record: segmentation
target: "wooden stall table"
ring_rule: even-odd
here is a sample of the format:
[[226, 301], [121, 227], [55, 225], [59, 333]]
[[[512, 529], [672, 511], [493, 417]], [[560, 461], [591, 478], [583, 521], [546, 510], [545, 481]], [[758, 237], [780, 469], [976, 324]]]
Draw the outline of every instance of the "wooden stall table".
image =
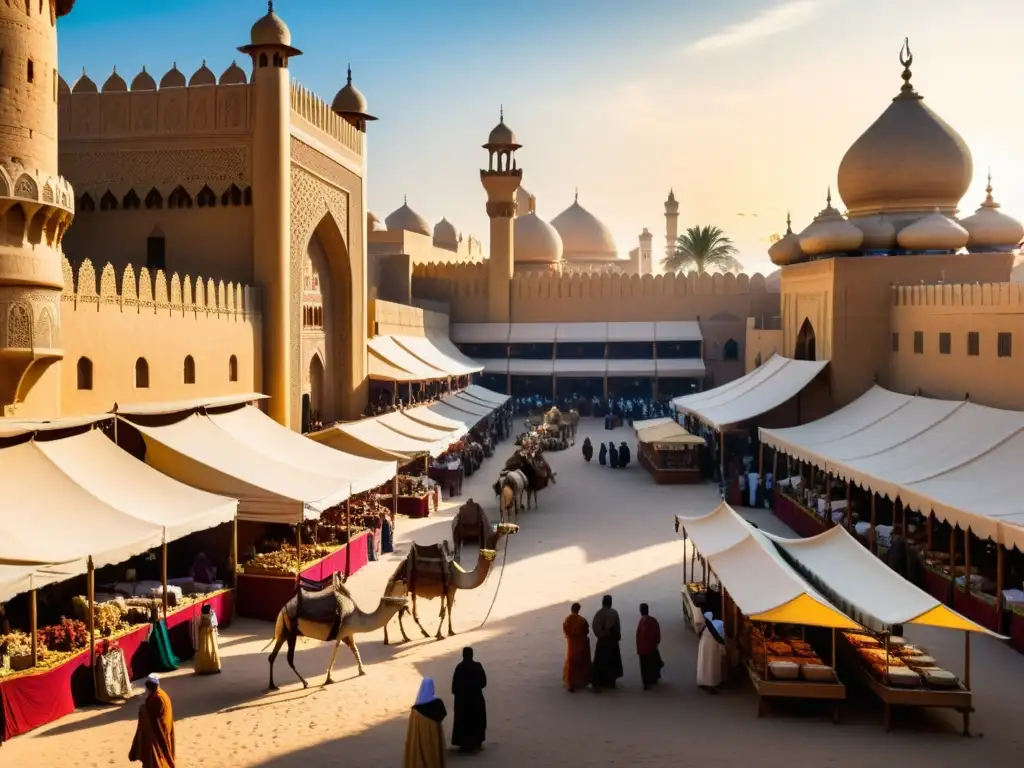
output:
[[440, 489], [436, 488], [422, 496], [398, 496], [397, 513], [413, 518], [427, 517], [437, 512], [440, 502]]
[[780, 492], [775, 492], [773, 500], [773, 512], [778, 519], [787, 525], [801, 537], [808, 538], [823, 533], [826, 529], [824, 521], [807, 508], [787, 495]]
[[748, 660], [743, 663], [758, 696], [758, 718], [764, 717], [766, 709], [766, 700], [773, 698], [806, 699], [832, 701], [832, 721], [839, 724], [841, 715], [840, 709], [841, 703], [846, 697], [846, 688], [839, 679], [832, 682], [815, 682], [803, 680], [790, 681], [766, 679], [762, 677], [752, 662]]

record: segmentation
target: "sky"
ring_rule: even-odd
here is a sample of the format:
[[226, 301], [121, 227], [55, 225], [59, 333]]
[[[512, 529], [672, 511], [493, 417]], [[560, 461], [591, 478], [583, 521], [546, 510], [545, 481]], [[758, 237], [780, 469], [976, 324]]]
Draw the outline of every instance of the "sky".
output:
[[[898, 57], [903, 38], [909, 36], [914, 56], [913, 83], [929, 105], [965, 138], [973, 153], [976, 176], [960, 208], [969, 215], [983, 200], [986, 170], [991, 167], [996, 198], [1008, 213], [1024, 217], [1024, 99], [1024, 70], [1018, 31], [1024, 27], [1024, 3], [1014, 0], [724, 0], [522, 0], [498, 4], [479, 0], [276, 0], [275, 11], [289, 24], [294, 45], [305, 53], [291, 63], [292, 76], [329, 102], [344, 83], [348, 63], [378, 122], [369, 125], [367, 182], [370, 208], [382, 219], [407, 199], [431, 224], [445, 217], [463, 232], [487, 240], [486, 198], [477, 173], [487, 160], [483, 144], [503, 105], [506, 122], [518, 135], [523, 184], [536, 196], [538, 214], [549, 221], [570, 204], [578, 187], [580, 203], [609, 226], [624, 258], [645, 226], [655, 235], [655, 247], [664, 246], [664, 201], [671, 187], [680, 203], [680, 227], [715, 224], [735, 241], [748, 272], [773, 270], [766, 254], [770, 234], [784, 232], [787, 210], [797, 232], [821, 209], [845, 151], [886, 107], [901, 85]], [[174, 62], [187, 76], [204, 62], [219, 74], [234, 60], [249, 68], [236, 47], [247, 42], [250, 25], [267, 11], [261, 0], [81, 0], [59, 24], [60, 70], [70, 84], [85, 70], [100, 85], [114, 66], [128, 81], [144, 64], [157, 80]]]

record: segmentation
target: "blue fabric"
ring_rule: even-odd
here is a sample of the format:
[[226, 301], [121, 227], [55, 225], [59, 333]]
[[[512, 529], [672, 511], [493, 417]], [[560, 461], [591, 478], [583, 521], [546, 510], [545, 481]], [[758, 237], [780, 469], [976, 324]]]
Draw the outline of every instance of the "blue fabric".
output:
[[434, 682], [432, 678], [424, 678], [421, 683], [414, 706], [418, 706], [428, 703], [436, 698], [434, 686]]

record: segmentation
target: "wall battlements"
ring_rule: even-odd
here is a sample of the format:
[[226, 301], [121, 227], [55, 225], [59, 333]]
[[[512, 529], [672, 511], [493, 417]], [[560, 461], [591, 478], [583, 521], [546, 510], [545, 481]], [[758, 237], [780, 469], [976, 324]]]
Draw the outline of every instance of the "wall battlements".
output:
[[260, 313], [260, 292], [256, 287], [198, 277], [183, 276], [173, 273], [169, 281], [162, 269], [153, 274], [144, 266], [137, 273], [132, 265], [126, 266], [118, 279], [115, 269], [109, 262], [103, 267], [98, 280], [93, 263], [88, 258], [82, 261], [76, 273], [68, 259], [63, 258], [64, 288], [61, 298], [64, 308], [74, 311], [104, 311], [164, 313], [173, 316], [202, 315], [230, 320], [247, 321]]
[[290, 95], [292, 113], [303, 119], [357, 155], [363, 156], [363, 134], [356, 128], [331, 110], [327, 102], [293, 79], [291, 82]]
[[988, 308], [1003, 310], [1011, 308], [1018, 312], [1024, 305], [1024, 283], [1001, 282], [997, 283], [900, 285], [892, 287], [892, 306], [897, 307], [943, 307], [953, 309], [961, 307], [970, 307], [977, 311], [984, 311]]

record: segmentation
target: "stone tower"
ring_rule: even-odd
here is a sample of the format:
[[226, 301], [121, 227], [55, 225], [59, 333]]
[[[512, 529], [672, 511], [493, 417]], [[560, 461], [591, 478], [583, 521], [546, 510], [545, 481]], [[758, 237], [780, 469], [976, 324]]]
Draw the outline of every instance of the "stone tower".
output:
[[645, 275], [652, 274], [653, 270], [653, 256], [652, 252], [653, 242], [653, 234], [645, 227], [639, 236], [639, 248], [638, 275]]
[[674, 195], [674, 191], [671, 188], [665, 204], [666, 232], [666, 256], [674, 255], [678, 233], [679, 205]]
[[516, 193], [522, 182], [522, 171], [516, 165], [515, 151], [521, 148], [512, 130], [504, 124], [502, 108], [499, 124], [491, 131], [487, 143], [482, 146], [488, 151], [488, 168], [479, 173], [488, 198], [486, 208], [490, 221], [490, 256], [488, 262], [488, 322], [510, 322], [511, 308], [510, 292], [514, 268], [514, 240], [513, 228], [516, 211]]
[[291, 426], [289, 363], [291, 352], [290, 325], [290, 219], [291, 197], [290, 90], [289, 59], [302, 53], [291, 45], [291, 34], [283, 20], [275, 14], [270, 0], [267, 14], [252, 26], [250, 43], [238, 49], [252, 58], [253, 120], [252, 165], [253, 205], [254, 278], [262, 293], [263, 333], [263, 390], [270, 396], [268, 414], [284, 426]]
[[34, 0], [30, 2], [0, 2], [0, 415], [35, 415], [35, 411], [51, 411], [59, 401], [59, 388], [55, 376], [52, 385], [38, 385], [45, 372], [63, 357], [60, 338], [60, 298], [64, 281], [62, 266], [62, 238], [73, 218], [74, 194], [71, 186], [58, 175], [58, 127], [57, 18], [70, 12], [75, 0]]

